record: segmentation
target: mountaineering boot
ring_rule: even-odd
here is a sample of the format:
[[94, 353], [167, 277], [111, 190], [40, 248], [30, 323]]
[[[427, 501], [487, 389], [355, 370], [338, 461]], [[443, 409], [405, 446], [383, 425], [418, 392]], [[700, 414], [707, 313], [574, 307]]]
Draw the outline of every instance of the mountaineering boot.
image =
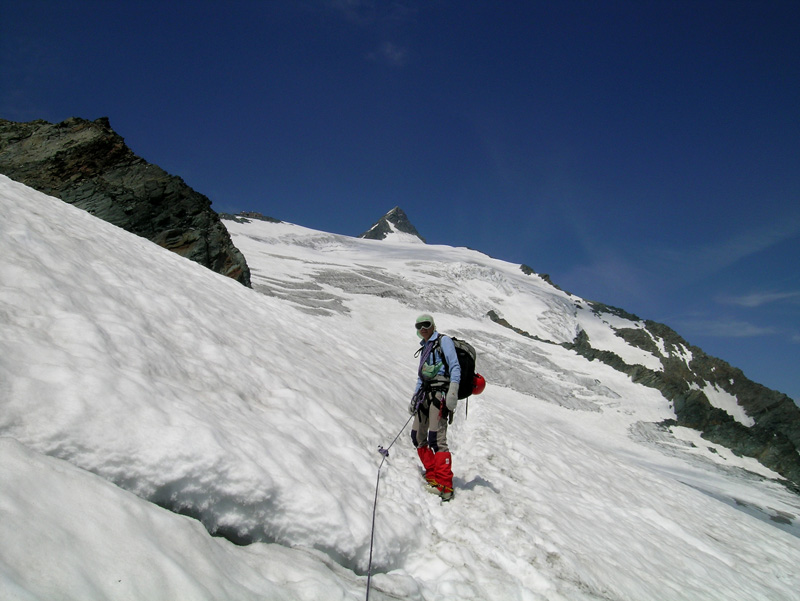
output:
[[417, 449], [418, 454], [425, 470], [424, 478], [429, 485], [435, 482], [434, 465], [434, 454], [430, 447], [426, 445]]
[[443, 501], [449, 501], [453, 495], [453, 475], [451, 467], [451, 452], [439, 452], [434, 454], [434, 471], [435, 487]]

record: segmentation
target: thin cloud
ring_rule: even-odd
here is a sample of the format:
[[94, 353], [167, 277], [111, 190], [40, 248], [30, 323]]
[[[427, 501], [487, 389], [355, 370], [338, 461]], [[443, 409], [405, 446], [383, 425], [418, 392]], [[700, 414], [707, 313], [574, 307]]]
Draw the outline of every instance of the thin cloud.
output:
[[661, 251], [658, 255], [668, 271], [678, 274], [683, 278], [688, 277], [701, 278], [730, 266], [747, 257], [754, 255], [795, 236], [800, 235], [800, 215], [794, 215], [786, 219], [777, 219], [768, 224], [754, 227], [715, 244], [710, 244], [698, 249]]
[[377, 8], [374, 1], [366, 0], [329, 0], [328, 4], [330, 8], [342, 15], [346, 20], [359, 26], [366, 26], [374, 23], [377, 13]]
[[785, 222], [781, 221], [773, 223], [768, 226], [757, 228], [751, 231], [747, 231], [735, 237], [716, 247], [711, 247], [706, 251], [707, 256], [713, 263], [726, 266], [771, 247], [800, 233], [800, 219], [793, 219]]
[[375, 0], [328, 0], [327, 6], [350, 24], [365, 34], [377, 40], [381, 40], [374, 49], [366, 54], [368, 60], [396, 67], [403, 67], [409, 62], [410, 53], [407, 47], [391, 40], [401, 38], [405, 30], [416, 22], [418, 9], [411, 4], [397, 0], [390, 2]]
[[387, 2], [383, 0], [330, 0], [326, 3], [331, 9], [343, 16], [345, 20], [359, 27], [365, 28], [370, 27], [384, 27], [394, 25], [400, 25], [411, 22], [417, 17], [417, 8], [409, 3], [397, 1]]
[[746, 338], [773, 335], [779, 332], [775, 328], [759, 326], [740, 320], [716, 320], [708, 319], [706, 320], [694, 320], [686, 321], [681, 324], [681, 328], [686, 331], [690, 331], [695, 335], [699, 335], [724, 338]]
[[392, 66], [401, 67], [408, 63], [409, 53], [407, 49], [387, 41], [382, 44], [378, 49], [368, 54], [368, 58], [373, 61], [386, 63]]
[[755, 292], [750, 294], [739, 296], [732, 296], [719, 298], [721, 303], [749, 308], [753, 308], [772, 303], [784, 301], [795, 302], [800, 301], [800, 291], [776, 292], [778, 291], [766, 291], [762, 292]]

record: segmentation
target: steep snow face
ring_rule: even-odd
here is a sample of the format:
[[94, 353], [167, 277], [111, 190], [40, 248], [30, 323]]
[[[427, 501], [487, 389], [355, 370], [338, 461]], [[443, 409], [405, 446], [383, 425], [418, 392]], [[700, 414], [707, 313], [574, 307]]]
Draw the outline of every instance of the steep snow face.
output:
[[[794, 599], [800, 586], [799, 503], [760, 465], [717, 448], [685, 429], [664, 430], [656, 424], [673, 415], [664, 397], [604, 365], [589, 361], [553, 343], [569, 339], [593, 317], [576, 309], [583, 302], [512, 266], [466, 249], [347, 238], [287, 224], [227, 223], [252, 268], [254, 291], [75, 209], [0, 176], [0, 489], [0, 599], [356, 599], [364, 597], [380, 444], [393, 445], [379, 481], [371, 599], [695, 600]], [[434, 312], [439, 329], [473, 341], [489, 385], [483, 395], [460, 405], [449, 435], [454, 459], [456, 498], [446, 505], [425, 492], [408, 434], [406, 409], [416, 376], [414, 317], [421, 311]], [[502, 327], [484, 316], [492, 309], [535, 339]]]

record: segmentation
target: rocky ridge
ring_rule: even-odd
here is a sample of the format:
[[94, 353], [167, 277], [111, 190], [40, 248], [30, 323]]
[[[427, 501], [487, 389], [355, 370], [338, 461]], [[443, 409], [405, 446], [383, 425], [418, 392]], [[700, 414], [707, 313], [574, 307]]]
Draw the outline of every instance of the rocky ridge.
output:
[[[752, 457], [787, 479], [786, 486], [800, 495], [800, 409], [788, 395], [770, 389], [747, 378], [742, 371], [690, 344], [666, 325], [650, 320], [644, 320], [621, 309], [596, 302], [587, 301], [593, 312], [598, 315], [609, 314], [643, 326], [614, 328], [615, 334], [631, 346], [642, 349], [658, 358], [663, 369], [656, 370], [637, 364], [628, 364], [615, 352], [594, 348], [588, 334], [582, 329], [571, 343], [561, 344], [590, 360], [597, 360], [627, 375], [635, 382], [658, 390], [672, 404], [676, 418], [660, 425], [665, 429], [675, 426], [682, 426], [698, 430], [705, 439], [728, 448], [738, 455]], [[742, 424], [724, 410], [713, 406], [705, 391], [710, 387], [731, 395], [753, 421], [751, 426]], [[547, 342], [516, 327], [491, 310], [487, 317], [523, 336]], [[536, 275], [528, 266], [521, 266], [527, 275]]]
[[250, 270], [243, 255], [233, 244], [228, 233], [207, 197], [195, 191], [179, 178], [137, 156], [111, 127], [106, 117], [91, 121], [72, 117], [56, 125], [42, 120], [20, 123], [0, 119], [0, 172], [17, 181], [83, 209], [108, 222], [152, 241], [195, 262], [250, 286]]

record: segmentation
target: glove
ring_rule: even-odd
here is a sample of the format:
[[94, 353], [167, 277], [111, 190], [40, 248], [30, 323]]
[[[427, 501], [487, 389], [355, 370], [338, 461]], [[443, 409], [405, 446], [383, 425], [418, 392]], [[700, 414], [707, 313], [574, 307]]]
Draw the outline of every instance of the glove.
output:
[[458, 402], [458, 396], [459, 382], [451, 382], [449, 385], [448, 391], [446, 395], [446, 400], [445, 400], [447, 408], [450, 412], [455, 412]]
[[410, 415], [412, 415], [416, 414], [418, 406], [418, 402], [417, 395], [416, 392], [412, 397], [408, 410]]

